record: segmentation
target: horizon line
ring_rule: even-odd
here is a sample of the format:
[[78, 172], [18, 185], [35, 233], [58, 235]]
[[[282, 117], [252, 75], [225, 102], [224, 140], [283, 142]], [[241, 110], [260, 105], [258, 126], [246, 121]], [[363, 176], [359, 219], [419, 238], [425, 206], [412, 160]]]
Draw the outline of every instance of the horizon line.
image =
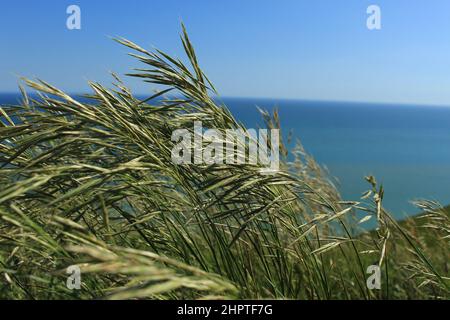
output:
[[[259, 96], [249, 96], [219, 95], [211, 95], [211, 97], [219, 99], [235, 99], [258, 100], [256, 99], [265, 100], [295, 101], [304, 102], [334, 103], [345, 104], [354, 104], [377, 105], [386, 105], [412, 107], [419, 107], [442, 108], [450, 108], [450, 103], [446, 104], [440, 103], [425, 103], [421, 102], [417, 103], [413, 102], [403, 102], [381, 101], [373, 101], [351, 100], [352, 99], [346, 100], [337, 99], [335, 100], [331, 99], [309, 98], [295, 98]], [[21, 91], [0, 91], [0, 95], [14, 95], [21, 96]], [[82, 95], [93, 94], [88, 92], [80, 93], [82, 92], [68, 92], [66, 93], [72, 96], [84, 96]], [[150, 96], [155, 93], [138, 93], [133, 96], [139, 97], [146, 96]], [[31, 95], [35, 92], [30, 92]]]

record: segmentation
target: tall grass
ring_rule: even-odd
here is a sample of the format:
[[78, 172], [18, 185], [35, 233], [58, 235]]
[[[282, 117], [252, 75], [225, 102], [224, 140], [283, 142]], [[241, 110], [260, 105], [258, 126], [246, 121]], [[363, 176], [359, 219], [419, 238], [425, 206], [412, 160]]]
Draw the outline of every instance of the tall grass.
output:
[[[39, 98], [31, 98], [22, 87], [23, 99], [20, 104], [1, 108], [0, 135], [0, 299], [80, 299], [100, 298], [123, 299], [139, 298], [162, 299], [261, 299], [344, 299], [449, 298], [448, 260], [450, 223], [447, 212], [437, 204], [426, 202], [420, 204], [428, 214], [423, 217], [424, 223], [399, 224], [382, 208], [383, 190], [372, 177], [368, 178], [370, 190], [358, 202], [343, 201], [328, 174], [299, 145], [292, 151], [295, 161], [287, 161], [288, 151], [282, 148], [283, 159], [280, 172], [273, 175], [261, 175], [261, 165], [176, 165], [171, 160], [172, 132], [183, 127], [192, 131], [194, 121], [202, 121], [204, 127], [220, 130], [246, 128], [234, 118], [225, 105], [218, 104], [210, 95], [217, 92], [199, 66], [194, 49], [183, 26], [181, 38], [188, 62], [172, 57], [159, 50], [148, 51], [125, 39], [115, 40], [133, 51], [131, 55], [145, 66], [129, 75], [166, 88], [143, 101], [136, 98], [116, 74], [112, 89], [97, 83], [89, 83], [92, 93], [80, 101], [44, 81], [24, 79], [25, 85], [38, 92]], [[66, 287], [66, 267], [78, 265], [82, 272], [82, 290], [71, 290]], [[368, 290], [366, 267], [376, 264], [382, 267], [381, 290]], [[261, 112], [268, 128], [279, 127], [278, 115]], [[369, 219], [377, 219], [378, 229], [364, 233], [359, 226]], [[362, 212], [366, 214], [361, 222], [355, 217]]]

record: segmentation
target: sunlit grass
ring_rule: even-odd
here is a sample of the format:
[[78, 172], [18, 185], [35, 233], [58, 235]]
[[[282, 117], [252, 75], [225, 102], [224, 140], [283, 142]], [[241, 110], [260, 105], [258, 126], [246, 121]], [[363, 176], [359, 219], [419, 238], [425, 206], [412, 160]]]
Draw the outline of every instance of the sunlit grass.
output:
[[[421, 202], [421, 207], [428, 213], [417, 226], [414, 222], [397, 224], [382, 207], [383, 190], [372, 177], [368, 179], [370, 191], [355, 202], [344, 201], [324, 170], [299, 145], [292, 151], [296, 161], [287, 162], [287, 150], [282, 149], [283, 161], [280, 172], [274, 175], [261, 175], [260, 165], [176, 165], [171, 161], [172, 131], [182, 128], [191, 129], [194, 121], [201, 121], [205, 127], [221, 130], [244, 128], [223, 105], [219, 105], [210, 97], [215, 90], [199, 66], [192, 44], [183, 28], [182, 40], [188, 64], [157, 50], [150, 52], [124, 39], [116, 40], [134, 51], [133, 56], [146, 66], [130, 75], [167, 88], [143, 101], [137, 99], [116, 75], [113, 90], [92, 82], [89, 102], [81, 102], [44, 81], [24, 80], [27, 86], [39, 92], [39, 98], [31, 99], [24, 90], [22, 104], [1, 108], [0, 137], [0, 298], [12, 299], [147, 298], [155, 299], [204, 298], [255, 299], [261, 298], [316, 299], [449, 298], [448, 260], [450, 223], [444, 209], [432, 202]], [[82, 290], [69, 290], [66, 286], [66, 267], [77, 264], [82, 270]], [[369, 290], [366, 285], [367, 267], [374, 264], [382, 266], [382, 290]], [[278, 115], [262, 112], [267, 128], [279, 127]], [[360, 226], [368, 219], [377, 220], [378, 230], [364, 232]], [[364, 212], [366, 217], [358, 222], [357, 213]]]

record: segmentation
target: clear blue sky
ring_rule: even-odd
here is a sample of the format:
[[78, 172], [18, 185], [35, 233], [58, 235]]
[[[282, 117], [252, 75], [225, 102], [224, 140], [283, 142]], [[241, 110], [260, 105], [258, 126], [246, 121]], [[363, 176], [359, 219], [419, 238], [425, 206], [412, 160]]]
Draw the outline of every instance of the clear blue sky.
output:
[[[225, 1], [189, 0], [128, 0], [124, 1], [88, 0], [77, 1], [53, 0], [2, 0], [0, 4], [0, 92], [16, 91], [17, 75], [42, 78], [70, 92], [83, 92], [87, 90], [86, 80], [95, 80], [106, 84], [111, 81], [107, 71], [114, 70], [121, 75], [137, 64], [124, 54], [129, 51], [110, 40], [108, 36], [123, 36], [148, 48], [156, 47], [178, 56], [182, 54], [179, 41], [180, 21], [185, 23], [198, 53], [201, 65], [223, 96], [267, 97], [376, 102], [394, 102], [450, 105], [450, 0], [347, 0], [343, 1], [329, 0], [229, 0]], [[371, 4], [380, 5], [382, 12], [382, 31], [369, 31], [366, 27], [366, 9]], [[82, 12], [82, 30], [71, 31], [66, 28], [66, 7], [71, 4], [80, 5]], [[150, 87], [131, 79], [130, 84], [136, 93], [149, 93]]]

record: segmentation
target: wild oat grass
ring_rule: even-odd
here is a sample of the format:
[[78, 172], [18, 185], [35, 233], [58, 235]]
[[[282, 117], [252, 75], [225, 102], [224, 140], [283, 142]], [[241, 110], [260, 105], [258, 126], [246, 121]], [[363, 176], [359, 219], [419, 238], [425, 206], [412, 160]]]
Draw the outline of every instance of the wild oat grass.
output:
[[[43, 81], [24, 80], [28, 87], [37, 91], [40, 97], [31, 99], [22, 87], [23, 102], [0, 109], [0, 299], [83, 299], [100, 298], [123, 299], [141, 298], [158, 299], [202, 298], [255, 299], [350, 299], [449, 298], [449, 217], [445, 210], [435, 203], [423, 202], [419, 204], [426, 212], [419, 223], [398, 224], [382, 207], [383, 190], [372, 177], [368, 178], [370, 190], [357, 202], [344, 201], [324, 170], [299, 145], [292, 151], [295, 160], [288, 163], [285, 148], [280, 173], [262, 176], [259, 165], [176, 165], [171, 161], [172, 131], [182, 128], [193, 128], [193, 121], [202, 121], [203, 126], [220, 130], [244, 128], [223, 105], [219, 105], [210, 95], [217, 92], [199, 66], [193, 47], [183, 27], [181, 39], [187, 56], [187, 63], [156, 50], [148, 51], [124, 39], [116, 40], [134, 51], [131, 55], [145, 66], [129, 75], [167, 88], [143, 101], [136, 98], [116, 75], [113, 89], [109, 89], [97, 83], [89, 83], [92, 93], [80, 101]], [[82, 290], [69, 290], [66, 286], [66, 267], [78, 264], [82, 271]], [[369, 290], [366, 285], [367, 266], [378, 264], [383, 270], [381, 290]], [[356, 212], [366, 212], [364, 220], [376, 218], [378, 229], [364, 233], [356, 217]], [[278, 114], [261, 113], [268, 128], [279, 127]]]

